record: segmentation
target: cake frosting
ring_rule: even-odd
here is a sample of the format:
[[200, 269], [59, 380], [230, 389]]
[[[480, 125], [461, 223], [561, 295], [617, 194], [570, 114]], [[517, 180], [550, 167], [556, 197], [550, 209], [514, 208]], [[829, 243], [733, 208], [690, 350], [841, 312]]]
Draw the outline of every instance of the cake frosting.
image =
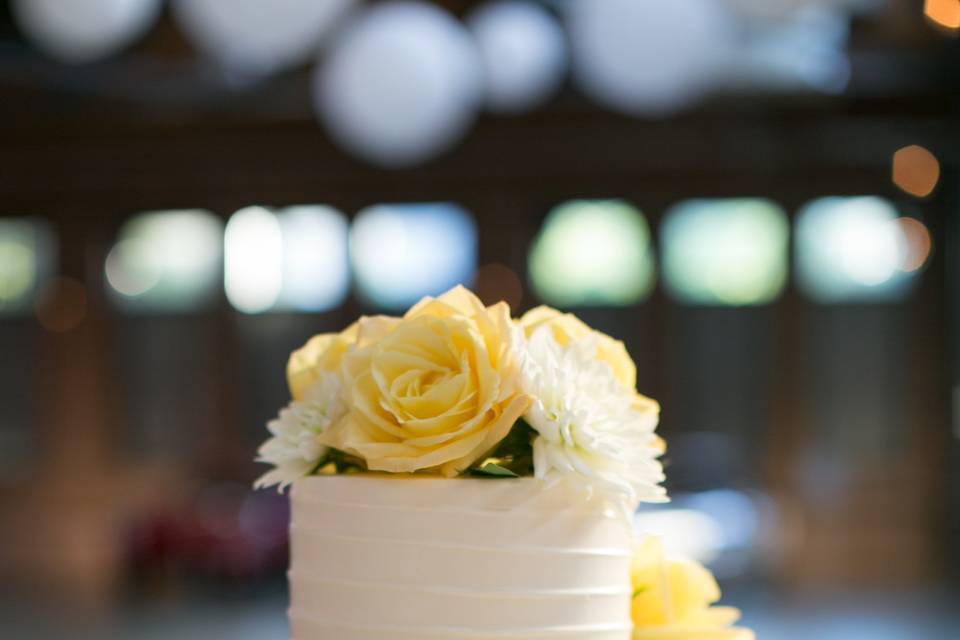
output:
[[366, 474], [304, 477], [294, 483], [292, 494], [290, 612], [292, 640], [549, 640], [626, 640], [631, 637], [631, 531], [620, 510], [601, 496], [586, 497], [582, 486], [566, 481], [546, 481], [534, 478], [498, 479], [445, 478]]

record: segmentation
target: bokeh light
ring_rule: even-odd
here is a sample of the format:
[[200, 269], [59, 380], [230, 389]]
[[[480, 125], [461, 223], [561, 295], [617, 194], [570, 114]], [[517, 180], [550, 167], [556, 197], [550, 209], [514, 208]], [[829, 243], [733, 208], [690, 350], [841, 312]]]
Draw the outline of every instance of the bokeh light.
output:
[[35, 254], [33, 248], [25, 243], [9, 238], [2, 238], [0, 242], [0, 309], [6, 309], [15, 306], [28, 296], [36, 281], [36, 273]]
[[223, 226], [219, 218], [204, 210], [177, 210], [152, 212], [137, 215], [124, 224], [119, 233], [117, 242], [107, 256], [104, 268], [107, 282], [115, 300], [123, 309], [136, 312], [148, 311], [185, 312], [208, 306], [216, 297], [220, 275]]
[[914, 280], [913, 273], [903, 270], [911, 265], [909, 246], [893, 204], [879, 197], [860, 197], [829, 197], [813, 201], [800, 210], [796, 224], [796, 272], [799, 285], [811, 298], [824, 303], [847, 302], [875, 302], [900, 300], [908, 291]]
[[884, 8], [889, 0], [723, 0], [741, 16], [750, 20], [760, 21], [766, 24], [777, 21], [788, 20], [796, 16], [799, 12], [812, 7], [837, 9], [854, 14], [863, 14], [876, 12]]
[[285, 309], [312, 312], [324, 311], [339, 306], [347, 296], [350, 283], [348, 249], [348, 225], [345, 216], [327, 205], [289, 207], [279, 212], [283, 246], [283, 269], [282, 284], [279, 306]]
[[144, 34], [154, 23], [158, 17], [162, 6], [161, 0], [14, 0], [11, 6], [18, 25], [36, 46], [51, 56], [68, 63], [88, 63], [108, 57], [125, 47]]
[[785, 212], [772, 202], [761, 199], [702, 199], [686, 201], [675, 206], [666, 214], [661, 232], [662, 269], [667, 291], [678, 300], [690, 304], [738, 306], [767, 304], [775, 300], [785, 286], [788, 276], [789, 226]]
[[649, 294], [654, 284], [655, 264], [648, 225], [642, 213], [630, 204], [619, 200], [581, 201], [563, 203], [549, 214], [529, 253], [529, 274], [535, 293], [546, 302], [561, 307], [594, 305], [601, 306], [624, 306], [638, 303]]
[[[840, 94], [849, 86], [852, 70], [847, 50], [850, 38], [851, 20], [848, 8], [825, 3], [795, 2], [793, 10], [788, 12], [779, 20], [767, 19], [761, 28], [746, 30], [749, 35], [743, 46], [743, 66], [738, 73], [750, 78], [750, 83], [780, 91], [793, 87], [805, 91], [810, 89], [830, 94]], [[752, 3], [758, 6], [763, 3]]]
[[0, 315], [17, 314], [30, 309], [32, 298], [41, 279], [49, 275], [53, 270], [53, 235], [49, 226], [40, 221], [28, 218], [0, 218]]
[[348, 230], [346, 218], [338, 211], [325, 205], [300, 205], [275, 211], [262, 207], [249, 207], [236, 212], [229, 220], [224, 237], [225, 288], [228, 300], [236, 309], [249, 314], [261, 313], [269, 310], [315, 312], [327, 310], [342, 303], [349, 289]]
[[736, 12], [744, 17], [752, 20], [777, 21], [788, 19], [794, 15], [801, 8], [810, 4], [810, 0], [725, 0]]
[[358, 0], [225, 0], [175, 0], [172, 5], [175, 17], [198, 49], [231, 71], [250, 76], [256, 76], [279, 71], [306, 61], [314, 54], [349, 10], [358, 4]]
[[922, 222], [914, 218], [902, 217], [895, 221], [899, 227], [904, 239], [906, 249], [900, 264], [900, 270], [907, 272], [913, 272], [925, 267], [932, 253], [933, 243], [930, 231]]
[[483, 96], [483, 66], [476, 45], [465, 27], [454, 17], [435, 5], [418, 0], [389, 0], [368, 10], [345, 30], [317, 68], [314, 84], [314, 101], [320, 118], [332, 138], [345, 149], [374, 164], [389, 167], [411, 166], [433, 158], [451, 148], [468, 130], [480, 108]]
[[57, 277], [49, 280], [42, 285], [38, 292], [35, 304], [36, 315], [39, 322], [45, 329], [53, 333], [64, 333], [72, 330], [82, 323], [87, 314], [88, 299], [86, 287], [77, 279], [65, 277]]
[[472, 282], [477, 262], [477, 232], [473, 217], [459, 205], [448, 203], [413, 203], [409, 204], [379, 204], [361, 211], [356, 218], [351, 233], [351, 256], [359, 295], [370, 305], [390, 309], [402, 309], [414, 303], [424, 295], [436, 295], [457, 284], [468, 284]]
[[567, 5], [566, 22], [572, 44], [574, 79], [585, 92], [600, 103], [612, 109], [639, 116], [662, 117], [695, 103], [716, 86], [729, 56], [734, 37], [734, 23], [725, 5], [718, 0], [573, 0]]
[[911, 145], [902, 148], [894, 153], [892, 165], [892, 178], [895, 185], [905, 192], [918, 197], [925, 197], [931, 194], [938, 184], [940, 176], [940, 166], [936, 157], [928, 150], [918, 145]]
[[707, 564], [716, 558], [723, 546], [723, 531], [720, 522], [710, 515], [701, 511], [690, 509], [661, 508], [640, 511], [634, 518], [634, 527], [639, 535], [653, 535], [661, 538], [666, 552], [671, 555], [687, 557]]
[[960, 29], [960, 0], [925, 0], [924, 5], [924, 13], [927, 19], [939, 26], [948, 30], [953, 31]]
[[711, 569], [720, 577], [733, 577], [744, 573], [751, 558], [751, 553], [763, 536], [775, 532], [778, 525], [777, 514], [768, 497], [762, 494], [733, 489], [713, 489], [691, 493], [673, 492], [671, 504], [642, 509], [635, 516], [634, 522], [637, 530], [662, 537], [667, 553], [689, 557], [711, 565]]
[[280, 224], [274, 214], [262, 207], [248, 207], [235, 213], [227, 223], [224, 238], [224, 285], [227, 298], [231, 305], [238, 310], [250, 314], [264, 312], [273, 307], [280, 297], [283, 279], [283, 263], [282, 258], [283, 242]]
[[492, 111], [502, 113], [517, 113], [531, 109], [546, 101], [559, 90], [565, 75], [568, 57], [566, 36], [559, 22], [541, 5], [523, 0], [498, 0], [480, 6], [468, 16], [468, 25], [476, 40], [483, 58], [486, 78], [486, 98], [488, 106]]

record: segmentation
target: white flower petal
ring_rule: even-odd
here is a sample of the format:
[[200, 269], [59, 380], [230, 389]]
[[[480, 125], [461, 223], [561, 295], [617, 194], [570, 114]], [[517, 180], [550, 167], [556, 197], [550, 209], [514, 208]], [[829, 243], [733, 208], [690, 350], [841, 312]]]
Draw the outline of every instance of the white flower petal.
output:
[[273, 437], [265, 442], [258, 451], [257, 461], [275, 465], [273, 469], [257, 480], [254, 487], [259, 488], [277, 485], [281, 491], [296, 480], [313, 472], [329, 450], [320, 440], [320, 436], [333, 424], [346, 414], [347, 409], [342, 397], [342, 384], [339, 376], [333, 371], [319, 377], [304, 393], [302, 400], [292, 402], [280, 412], [278, 417], [268, 423], [267, 428]]
[[536, 477], [576, 474], [585, 479], [590, 488], [602, 490], [619, 502], [625, 511], [633, 511], [638, 501], [662, 502], [666, 492], [658, 484], [664, 480], [654, 433], [658, 420], [658, 413], [641, 411], [635, 408], [633, 391], [625, 388], [617, 381], [609, 367], [596, 359], [597, 346], [593, 337], [575, 341], [561, 347], [548, 327], [540, 327], [521, 346], [522, 354], [518, 359], [522, 364], [521, 382], [524, 392], [536, 399], [524, 417], [539, 434], [534, 443], [534, 467]]

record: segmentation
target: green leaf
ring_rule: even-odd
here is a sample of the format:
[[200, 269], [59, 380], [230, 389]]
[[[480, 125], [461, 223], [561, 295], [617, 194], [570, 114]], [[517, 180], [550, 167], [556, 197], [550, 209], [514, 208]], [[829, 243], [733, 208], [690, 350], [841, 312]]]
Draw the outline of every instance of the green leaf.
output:
[[533, 458], [532, 443], [535, 433], [532, 427], [521, 419], [515, 423], [505, 438], [491, 451], [468, 470], [469, 474], [491, 477], [517, 477], [533, 475]]
[[361, 472], [366, 470], [365, 462], [360, 458], [335, 449], [330, 448], [327, 458], [328, 462], [332, 462], [335, 466], [338, 474], [353, 473]]
[[471, 471], [473, 475], [493, 477], [509, 477], [516, 478], [520, 476], [510, 469], [491, 462], [487, 462], [482, 466]]
[[633, 591], [632, 599], [633, 598], [635, 598], [648, 590], [650, 588], [647, 586], [641, 586]]

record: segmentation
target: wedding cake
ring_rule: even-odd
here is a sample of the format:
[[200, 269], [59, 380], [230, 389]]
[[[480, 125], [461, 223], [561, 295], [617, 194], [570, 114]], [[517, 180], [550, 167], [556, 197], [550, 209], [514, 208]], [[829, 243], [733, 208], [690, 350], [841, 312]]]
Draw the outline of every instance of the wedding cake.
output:
[[583, 501], [577, 493], [559, 483], [545, 489], [537, 479], [524, 478], [507, 481], [346, 477], [310, 478], [297, 482], [293, 493], [291, 617], [293, 638], [391, 639], [586, 638], [621, 640], [630, 635], [630, 568], [631, 537], [616, 514], [598, 500]]
[[259, 460], [274, 465], [257, 486], [292, 487], [290, 636], [295, 640], [625, 640], [636, 638], [689, 640], [753, 638], [751, 632], [731, 626], [739, 615], [735, 609], [712, 606], [720, 594], [712, 575], [694, 562], [665, 558], [656, 539], [636, 540], [630, 524], [638, 503], [665, 501], [659, 457], [666, 446], [655, 433], [660, 406], [636, 392], [635, 367], [622, 343], [593, 330], [573, 316], [541, 306], [514, 320], [505, 302], [487, 307], [460, 286], [437, 298], [425, 298], [402, 317], [366, 316], [341, 333], [317, 335], [291, 356], [287, 373], [293, 401], [268, 426], [272, 436], [260, 449]]

